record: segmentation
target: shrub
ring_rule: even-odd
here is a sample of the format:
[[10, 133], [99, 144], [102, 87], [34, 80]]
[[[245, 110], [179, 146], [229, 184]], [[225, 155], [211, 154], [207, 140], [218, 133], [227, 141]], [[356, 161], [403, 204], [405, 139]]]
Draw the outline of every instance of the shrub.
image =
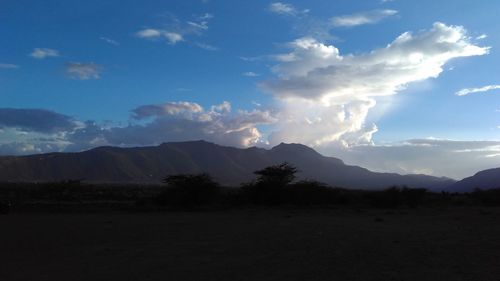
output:
[[338, 203], [342, 202], [340, 195], [340, 189], [331, 188], [324, 184], [316, 181], [305, 180], [307, 181], [301, 181], [290, 185], [284, 189], [284, 195], [283, 195], [285, 203], [299, 205], [313, 205], [317, 204], [321, 205]]
[[416, 207], [424, 202], [425, 197], [427, 193], [427, 190], [422, 188], [413, 189], [405, 187], [391, 186], [393, 187], [388, 188], [381, 192], [376, 192], [370, 195], [372, 196], [371, 204], [376, 207], [385, 208], [395, 208], [404, 205], [411, 207]]
[[245, 198], [248, 203], [259, 205], [277, 205], [281, 203], [281, 195], [283, 187], [278, 185], [278, 186], [270, 184], [259, 182], [254, 182], [243, 185], [241, 188], [241, 197]]
[[194, 175], [189, 174], [171, 175], [163, 179], [163, 183], [167, 183], [167, 187], [159, 194], [157, 202], [163, 205], [194, 206], [212, 203], [219, 193], [220, 185], [212, 179], [210, 175], [203, 173]]
[[65, 180], [60, 182], [44, 183], [40, 184], [38, 190], [36, 190], [34, 195], [39, 198], [44, 199], [60, 201], [79, 201], [84, 190], [81, 180]]
[[488, 206], [500, 206], [500, 189], [496, 189], [484, 190], [477, 188], [472, 193], [470, 196], [474, 199], [480, 202], [480, 204]]

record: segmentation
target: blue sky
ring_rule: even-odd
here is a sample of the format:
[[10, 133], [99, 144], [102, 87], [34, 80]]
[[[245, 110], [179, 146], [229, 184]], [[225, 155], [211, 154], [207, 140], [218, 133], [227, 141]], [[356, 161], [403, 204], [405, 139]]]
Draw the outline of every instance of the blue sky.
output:
[[268, 147], [283, 142], [298, 142], [312, 146], [324, 154], [343, 158], [347, 163], [361, 165], [374, 170], [407, 173], [424, 173], [461, 178], [482, 169], [500, 166], [500, 69], [498, 12], [500, 4], [495, 1], [407, 1], [401, 0], [289, 1], [285, 2], [196, 0], [188, 1], [7, 1], [0, 3], [0, 36], [4, 38], [0, 52], [0, 155], [25, 154], [55, 151], [79, 151], [101, 145], [133, 146], [154, 145], [167, 141], [204, 139], [226, 145], [245, 147], [254, 145]]

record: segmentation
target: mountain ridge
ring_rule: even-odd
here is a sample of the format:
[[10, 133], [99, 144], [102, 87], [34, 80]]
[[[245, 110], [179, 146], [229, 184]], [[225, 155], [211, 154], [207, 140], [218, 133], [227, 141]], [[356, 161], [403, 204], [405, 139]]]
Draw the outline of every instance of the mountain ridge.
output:
[[477, 188], [482, 189], [495, 189], [500, 188], [500, 168], [493, 168], [491, 169], [483, 170], [478, 172], [472, 176], [463, 179], [455, 183], [449, 187], [449, 191], [458, 192], [470, 192]]
[[298, 178], [317, 180], [333, 186], [366, 189], [381, 189], [393, 185], [405, 185], [411, 187], [423, 187], [435, 190], [440, 190], [454, 183], [452, 179], [421, 175], [401, 175], [394, 173], [377, 173], [358, 166], [346, 165], [341, 159], [324, 156], [308, 146], [294, 143], [290, 144], [282, 143], [270, 149], [254, 147], [240, 148], [219, 145], [201, 140], [196, 141], [168, 142], [155, 146], [126, 148], [107, 146], [94, 148], [83, 152], [38, 154], [25, 156], [0, 156], [0, 181], [57, 181], [71, 179], [82, 179], [92, 182], [110, 182], [159, 183], [162, 178], [170, 174], [207, 172], [220, 182], [227, 185], [237, 185], [255, 179], [253, 172], [268, 166], [286, 162], [294, 165], [299, 169]]

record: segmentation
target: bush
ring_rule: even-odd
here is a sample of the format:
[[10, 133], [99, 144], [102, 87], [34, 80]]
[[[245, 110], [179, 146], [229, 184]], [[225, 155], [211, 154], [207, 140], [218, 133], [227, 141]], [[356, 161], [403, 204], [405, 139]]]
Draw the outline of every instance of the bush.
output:
[[158, 195], [157, 202], [162, 205], [169, 205], [186, 206], [190, 207], [199, 205], [212, 204], [219, 193], [220, 185], [216, 182], [206, 173], [193, 175], [189, 174], [184, 174], [167, 176], [163, 181], [168, 186]]
[[422, 188], [413, 189], [405, 187], [401, 188], [397, 186], [393, 186], [384, 190], [380, 192], [375, 192], [371, 194], [371, 205], [376, 207], [383, 208], [396, 208], [403, 205], [406, 205], [413, 208], [418, 206], [423, 203], [427, 193], [427, 190]]
[[33, 195], [41, 199], [61, 201], [81, 201], [81, 196], [85, 189], [82, 185], [82, 180], [66, 180], [64, 181], [49, 183], [45, 183], [39, 184], [39, 189], [35, 190]]
[[347, 198], [342, 193], [342, 189], [332, 188], [322, 183], [315, 181], [306, 180], [284, 186], [268, 185], [262, 182], [250, 183], [241, 187], [240, 196], [240, 202], [245, 202], [258, 205], [269, 205], [269, 206], [285, 204], [308, 206], [313, 205], [342, 204], [347, 203]]
[[242, 201], [245, 201], [252, 204], [261, 205], [277, 205], [281, 203], [280, 199], [283, 187], [278, 185], [278, 186], [273, 185], [260, 182], [254, 182], [243, 185], [241, 188], [240, 194], [243, 199]]
[[488, 206], [500, 206], [500, 189], [496, 189], [484, 190], [476, 188], [470, 195], [473, 199], [477, 200], [480, 204]]
[[311, 181], [307, 180], [305, 181], [301, 181], [294, 184], [288, 186], [284, 191], [284, 199], [285, 203], [299, 205], [323, 205], [330, 204], [339, 203], [343, 202], [340, 195], [340, 189], [331, 188], [324, 184], [316, 181]]

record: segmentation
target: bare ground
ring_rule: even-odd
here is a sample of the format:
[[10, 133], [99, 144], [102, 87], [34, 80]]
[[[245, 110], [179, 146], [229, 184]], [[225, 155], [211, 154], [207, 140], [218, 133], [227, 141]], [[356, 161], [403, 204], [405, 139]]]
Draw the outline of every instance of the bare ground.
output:
[[0, 280], [9, 281], [20, 280], [27, 281], [48, 280], [52, 281], [103, 280], [189, 280], [197, 281], [222, 280], [381, 280], [385, 281], [396, 280], [471, 280], [475, 281], [500, 280], [500, 208], [463, 208], [402, 210], [332, 210], [255, 209], [203, 212], [64, 214], [13, 214], [0, 217]]

